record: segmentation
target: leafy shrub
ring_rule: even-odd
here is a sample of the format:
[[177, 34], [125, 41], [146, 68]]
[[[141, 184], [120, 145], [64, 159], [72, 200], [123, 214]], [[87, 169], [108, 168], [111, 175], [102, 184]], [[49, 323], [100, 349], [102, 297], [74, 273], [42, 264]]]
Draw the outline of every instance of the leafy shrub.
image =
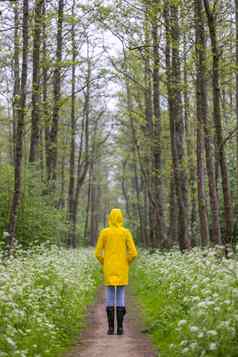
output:
[[[65, 234], [67, 228], [64, 210], [55, 208], [53, 204], [54, 202], [50, 194], [47, 193], [46, 187], [41, 180], [39, 172], [29, 167], [23, 174], [22, 197], [20, 206], [18, 211], [17, 230], [17, 240], [22, 246], [27, 247], [33, 243], [40, 243], [48, 240], [54, 243], [61, 241]], [[0, 170], [0, 185], [1, 189], [0, 194], [0, 237], [3, 237], [5, 231], [6, 231], [8, 222], [13, 188], [13, 168], [9, 165], [3, 165]]]

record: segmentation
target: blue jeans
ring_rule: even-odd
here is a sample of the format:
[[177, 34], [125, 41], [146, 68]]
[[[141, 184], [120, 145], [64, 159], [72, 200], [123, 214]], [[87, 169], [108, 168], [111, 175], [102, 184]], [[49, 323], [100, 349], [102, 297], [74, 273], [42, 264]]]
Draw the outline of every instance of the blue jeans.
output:
[[106, 286], [106, 306], [114, 306], [115, 302], [115, 297], [116, 299], [116, 306], [125, 306], [125, 286]]

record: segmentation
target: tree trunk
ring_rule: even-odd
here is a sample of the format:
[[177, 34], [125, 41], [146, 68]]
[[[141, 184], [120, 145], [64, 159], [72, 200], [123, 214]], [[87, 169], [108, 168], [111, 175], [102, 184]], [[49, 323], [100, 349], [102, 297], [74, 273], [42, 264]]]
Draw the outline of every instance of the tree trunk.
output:
[[[136, 203], [139, 220], [140, 230], [140, 235], [143, 246], [144, 245], [145, 247], [148, 241], [147, 232], [145, 225], [145, 221], [144, 219], [142, 206], [140, 196], [141, 192], [139, 186], [138, 174], [137, 165], [137, 160], [141, 165], [140, 154], [140, 149], [137, 140], [136, 133], [136, 129], [134, 123], [132, 114], [133, 110], [133, 106], [132, 101], [130, 87], [128, 79], [126, 79], [126, 84], [127, 104], [127, 108], [129, 119], [132, 138], [133, 155], [134, 163], [134, 175], [135, 181], [136, 199]], [[125, 59], [125, 65], [127, 61], [127, 60], [126, 56]]]
[[46, 170], [46, 177], [49, 178], [50, 176], [50, 148], [49, 150], [50, 142], [50, 118], [48, 106], [48, 76], [47, 45], [46, 41], [47, 37], [46, 20], [46, 4], [44, 0], [42, 12], [43, 21], [42, 38], [43, 36], [42, 62], [43, 60], [42, 69], [42, 96], [43, 106], [44, 128], [44, 139], [45, 143], [44, 143]]
[[[238, 0], [235, 0], [236, 26], [236, 93], [235, 97], [236, 105], [236, 125], [238, 129]], [[238, 130], [237, 128], [236, 135], [236, 162], [237, 178], [238, 176]], [[236, 229], [238, 229], [238, 186], [237, 184], [236, 203]], [[233, 244], [234, 246], [236, 245], [234, 244]]]
[[[65, 189], [66, 177], [65, 170], [67, 166], [67, 158], [66, 153], [64, 150], [61, 155], [59, 169], [59, 178], [60, 186], [59, 193], [59, 197], [57, 201], [56, 206], [59, 209], [64, 209], [65, 207]], [[63, 138], [63, 143], [64, 147], [66, 147], [68, 143], [67, 142], [67, 133]]]
[[183, 38], [183, 80], [184, 84], [183, 87], [184, 121], [186, 144], [186, 152], [188, 163], [189, 187], [189, 211], [188, 215], [189, 219], [189, 230], [188, 234], [191, 241], [191, 245], [194, 246], [198, 245], [197, 238], [196, 230], [197, 222], [197, 208], [196, 185], [196, 167], [194, 155], [195, 148], [193, 143], [194, 141], [194, 132], [193, 125], [191, 125], [190, 111], [189, 92], [188, 73], [187, 66], [188, 68], [187, 59], [187, 50], [186, 43], [187, 35], [184, 31]]
[[22, 164], [24, 125], [26, 106], [26, 87], [27, 83], [28, 49], [28, 23], [29, 13], [28, 0], [23, 0], [23, 9], [22, 32], [23, 36], [22, 49], [22, 62], [21, 83], [20, 92], [19, 109], [17, 112], [17, 120], [16, 143], [15, 172], [14, 173], [14, 189], [10, 213], [8, 232], [9, 234], [7, 244], [7, 249], [9, 254], [14, 253], [16, 242], [16, 229], [18, 209], [20, 202], [22, 183], [21, 168]]
[[19, 39], [19, 30], [20, 26], [19, 19], [19, 12], [18, 5], [19, 7], [18, 0], [17, 0], [14, 5], [14, 79], [13, 100], [13, 123], [12, 132], [13, 152], [12, 159], [13, 163], [15, 163], [16, 157], [16, 134], [17, 122], [18, 112], [17, 108], [19, 104], [20, 92], [20, 78], [19, 57], [20, 42]]
[[[167, 83], [168, 101], [169, 116], [170, 128], [170, 141], [172, 161], [175, 154], [174, 149], [175, 151], [174, 144], [175, 146], [174, 139], [174, 126], [172, 113], [173, 109], [173, 102], [171, 96], [171, 47], [170, 28], [169, 24], [170, 20], [170, 13], [169, 4], [165, 4], [164, 12], [165, 26], [165, 33], [166, 41], [165, 50], [166, 72]], [[171, 244], [178, 242], [178, 208], [174, 177], [173, 162], [171, 169], [170, 186], [170, 190], [169, 211], [169, 221], [168, 234], [168, 238]]]
[[91, 201], [90, 208], [91, 208], [90, 213], [90, 244], [95, 247], [97, 236], [98, 236], [99, 214], [99, 213], [100, 191], [98, 182], [97, 171], [97, 165], [95, 161], [92, 166], [92, 171], [91, 175], [92, 179], [91, 184], [91, 188], [90, 193], [91, 191], [90, 200]]
[[201, 52], [205, 50], [203, 40], [204, 32], [203, 25], [203, 21], [201, 9], [201, 0], [195, 0], [194, 2], [196, 34], [196, 65], [197, 69], [196, 88], [197, 122], [197, 184], [198, 194], [199, 216], [200, 230], [201, 244], [203, 247], [207, 245], [209, 241], [208, 215], [207, 208], [204, 177], [204, 166], [203, 162], [204, 156], [204, 137], [203, 124], [204, 122], [203, 117], [204, 109], [206, 112], [206, 103], [203, 109], [203, 102], [207, 100], [205, 95], [204, 98], [205, 80], [203, 70], [203, 58]]
[[[71, 82], [72, 80], [71, 89], [71, 132], [70, 157], [69, 178], [68, 201], [68, 215], [67, 213], [69, 225], [70, 225], [72, 221], [72, 218], [74, 203], [75, 179], [75, 140], [76, 130], [75, 107], [75, 68], [76, 54], [75, 31], [75, 23], [73, 22], [71, 30], [72, 39], [72, 73]], [[74, 17], [75, 7], [75, 0], [73, 0], [72, 11], [72, 17]], [[68, 239], [68, 245], [70, 245], [71, 238], [70, 235], [71, 227], [69, 226]]]
[[[178, 206], [178, 239], [180, 250], [183, 251], [191, 247], [191, 244], [188, 238], [188, 202], [187, 179], [187, 174], [186, 169], [184, 166], [185, 159], [184, 140], [184, 125], [182, 113], [181, 88], [181, 78], [179, 52], [179, 41], [180, 37], [178, 19], [178, 9], [176, 5], [170, 5], [170, 17], [168, 9], [165, 9], [166, 33], [167, 44], [166, 55], [167, 78], [168, 94], [170, 122], [171, 138], [171, 145], [173, 168]], [[171, 65], [170, 62], [170, 47], [172, 43], [172, 51]], [[171, 28], [171, 32], [169, 32], [169, 28]]]
[[223, 132], [221, 115], [220, 100], [220, 91], [219, 80], [220, 76], [219, 67], [219, 60], [220, 56], [217, 41], [216, 26], [214, 14], [211, 10], [209, 4], [208, 0], [204, 0], [204, 4], [206, 12], [211, 42], [213, 63], [212, 70], [212, 78], [213, 100], [213, 117], [215, 128], [217, 148], [217, 152], [221, 171], [223, 193], [224, 207], [224, 224], [225, 228], [224, 237], [223, 241], [226, 246], [232, 244], [233, 230], [233, 213], [231, 196], [230, 189], [227, 166], [224, 147], [223, 140]]
[[39, 69], [40, 61], [40, 50], [41, 38], [42, 16], [42, 9], [44, 0], [35, 0], [34, 22], [33, 45], [33, 62], [32, 85], [32, 105], [31, 128], [31, 140], [30, 149], [29, 162], [34, 162], [38, 160], [39, 156], [39, 150], [40, 128], [40, 76], [40, 67]]
[[[53, 109], [52, 124], [50, 132], [49, 157], [49, 166], [50, 170], [48, 179], [54, 182], [56, 181], [57, 161], [57, 147], [58, 129], [59, 115], [61, 92], [61, 72], [62, 50], [62, 30], [63, 24], [64, 4], [64, 0], [58, 0], [58, 8], [57, 31], [57, 42], [56, 57], [56, 61], [53, 79], [53, 92], [54, 102]], [[55, 185], [52, 186], [55, 187]]]
[[203, 127], [206, 159], [206, 164], [208, 179], [209, 194], [211, 211], [211, 218], [212, 222], [211, 233], [210, 239], [213, 244], [221, 244], [221, 236], [219, 216], [219, 202], [217, 192], [216, 184], [215, 165], [213, 152], [213, 148], [210, 131], [210, 124], [208, 118], [208, 106], [207, 79], [207, 68], [206, 61], [206, 45], [204, 23], [202, 16], [202, 1], [198, 0], [196, 3], [196, 10], [198, 13], [196, 27], [197, 27], [196, 32], [197, 36], [196, 40], [198, 44], [196, 47], [197, 65], [197, 70], [199, 70], [199, 83], [200, 91], [199, 98], [201, 101], [200, 109], [201, 111], [201, 118]]
[[87, 50], [88, 66], [87, 70], [86, 89], [84, 108], [81, 132], [80, 142], [78, 155], [77, 174], [76, 178], [74, 194], [72, 210], [70, 218], [69, 226], [70, 228], [69, 232], [68, 245], [69, 247], [76, 248], [76, 233], [77, 211], [80, 191], [88, 170], [89, 164], [89, 121], [90, 103], [90, 99], [91, 91], [90, 93], [91, 70], [91, 63], [89, 57], [88, 48]]
[[126, 171], [127, 163], [127, 159], [126, 159], [122, 161], [122, 169], [121, 186], [122, 192], [125, 202], [126, 215], [130, 220], [130, 209], [129, 200], [128, 189], [127, 187], [125, 175]]
[[168, 234], [167, 232], [168, 238], [168, 246], [171, 247], [177, 244], [178, 240], [178, 215], [177, 200], [175, 186], [173, 170], [171, 167], [170, 185], [169, 202], [169, 219]]
[[145, 210], [148, 212], [148, 223], [149, 241], [151, 242], [152, 246], [156, 243], [154, 239], [154, 209], [152, 201], [152, 172], [153, 168], [152, 161], [152, 154], [151, 139], [153, 136], [153, 112], [152, 89], [151, 66], [150, 35], [150, 26], [148, 10], [148, 6], [146, 6], [145, 11], [144, 29], [145, 43], [144, 66], [144, 80], [145, 84], [144, 95], [145, 120], [144, 131], [144, 141], [143, 160], [145, 176], [144, 178], [146, 182], [145, 185], [146, 189], [145, 194], [148, 195], [148, 209]]
[[139, 182], [139, 177], [136, 159], [136, 154], [134, 150], [134, 163], [133, 167], [134, 177], [135, 188], [136, 196], [136, 204], [139, 220], [139, 232], [141, 241], [143, 246], [146, 247], [148, 241], [147, 236], [147, 232], [143, 215], [143, 210], [141, 202], [141, 192]]
[[157, 18], [153, 21], [152, 28], [153, 50], [153, 94], [154, 116], [154, 120], [153, 124], [154, 128], [153, 133], [153, 148], [152, 146], [153, 160], [152, 179], [153, 187], [152, 191], [154, 194], [155, 207], [153, 207], [154, 211], [153, 214], [154, 218], [153, 223], [154, 223], [153, 230], [154, 240], [155, 245], [162, 248], [168, 246], [166, 238], [166, 229], [164, 213], [164, 200], [163, 177], [163, 172], [161, 153], [161, 126], [160, 103], [160, 94], [159, 71], [159, 67], [160, 63], [159, 54], [158, 27]]
[[87, 199], [87, 203], [86, 210], [85, 215], [86, 213], [84, 228], [84, 239], [85, 241], [89, 241], [89, 220], [90, 206], [91, 188], [91, 182], [92, 178], [91, 171], [91, 164], [89, 167], [88, 182]]

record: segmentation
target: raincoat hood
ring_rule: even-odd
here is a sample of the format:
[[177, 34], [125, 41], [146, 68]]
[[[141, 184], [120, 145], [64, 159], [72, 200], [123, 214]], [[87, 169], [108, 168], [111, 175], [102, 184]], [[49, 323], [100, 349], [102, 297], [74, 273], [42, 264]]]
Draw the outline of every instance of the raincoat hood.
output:
[[123, 215], [121, 210], [119, 209], [113, 208], [110, 213], [108, 218], [108, 222], [110, 227], [114, 226], [115, 227], [119, 227], [123, 225]]

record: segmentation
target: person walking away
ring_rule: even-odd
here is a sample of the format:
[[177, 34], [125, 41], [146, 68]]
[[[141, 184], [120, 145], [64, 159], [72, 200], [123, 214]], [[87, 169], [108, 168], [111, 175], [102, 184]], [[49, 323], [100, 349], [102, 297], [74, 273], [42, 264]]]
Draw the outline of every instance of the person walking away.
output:
[[[114, 330], [115, 310], [116, 310], [117, 329], [117, 335], [123, 335], [123, 318], [126, 313], [125, 300], [125, 286], [128, 285], [128, 276], [129, 266], [136, 257], [138, 255], [136, 247], [130, 230], [123, 227], [123, 215], [120, 209], [114, 208], [113, 207], [108, 218], [108, 226], [100, 231], [95, 249], [95, 255], [98, 260], [103, 266], [104, 280], [106, 300], [106, 308], [108, 324], [108, 329], [107, 334], [112, 335], [114, 334]], [[116, 300], [116, 309], [115, 308], [115, 298]]]

